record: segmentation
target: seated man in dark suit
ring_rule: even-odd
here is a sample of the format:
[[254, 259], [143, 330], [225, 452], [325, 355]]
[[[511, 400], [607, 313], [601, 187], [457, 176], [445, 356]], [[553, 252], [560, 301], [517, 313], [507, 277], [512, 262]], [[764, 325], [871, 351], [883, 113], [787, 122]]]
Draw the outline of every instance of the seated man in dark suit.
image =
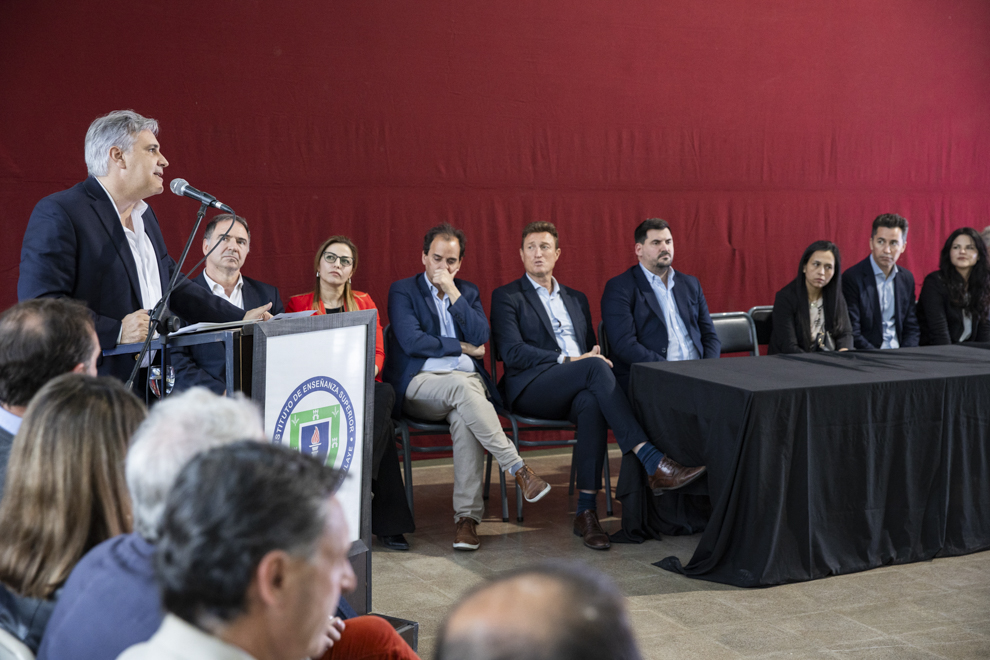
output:
[[503, 431], [501, 423], [490, 399], [500, 401], [499, 395], [481, 362], [489, 336], [489, 328], [476, 285], [455, 277], [461, 266], [465, 249], [465, 235], [447, 223], [430, 229], [424, 239], [422, 260], [426, 272], [394, 283], [389, 290], [388, 309], [394, 340], [387, 350], [384, 378], [395, 390], [396, 402], [393, 414], [396, 418], [404, 412], [413, 417], [432, 421], [447, 420], [453, 445], [455, 533], [453, 547], [458, 550], [475, 550], [481, 545], [476, 530], [484, 510], [482, 497], [484, 460], [482, 448], [488, 450], [503, 470], [513, 476], [528, 502], [535, 502], [549, 492], [550, 486], [527, 466]]
[[635, 230], [635, 253], [640, 263], [608, 281], [604, 290], [601, 303], [602, 315], [611, 358], [615, 364], [615, 375], [624, 390], [628, 388], [630, 366], [635, 363], [719, 358], [721, 344], [711, 319], [706, 301], [698, 279], [672, 268], [674, 249], [669, 223], [653, 217], [644, 221]]
[[[251, 309], [271, 303], [270, 313], [281, 314], [284, 308], [276, 287], [242, 275], [241, 271], [250, 249], [250, 230], [245, 218], [228, 214], [220, 214], [210, 220], [205, 230], [202, 246], [204, 255], [208, 254], [204, 271], [192, 282], [241, 309]], [[175, 368], [176, 390], [183, 390], [197, 385], [206, 387], [218, 394], [224, 394], [226, 389], [224, 372], [225, 364], [223, 347], [219, 343], [172, 349], [172, 362]], [[226, 237], [220, 245], [214, 246], [226, 232]]]
[[895, 265], [907, 245], [908, 221], [897, 214], [882, 214], [873, 221], [870, 243], [871, 254], [867, 258], [848, 269], [842, 275], [842, 286], [853, 334], [854, 347], [858, 349], [882, 349], [919, 346], [920, 328], [916, 315], [915, 296], [915, 281], [911, 272]]
[[682, 487], [701, 476], [705, 467], [687, 468], [666, 457], [653, 444], [639, 425], [611, 370], [612, 363], [602, 355], [596, 341], [588, 302], [585, 294], [560, 285], [552, 276], [560, 252], [556, 227], [550, 222], [533, 222], [524, 229], [520, 253], [525, 270], [523, 277], [494, 291], [492, 299], [492, 324], [497, 346], [505, 365], [504, 387], [508, 401], [514, 411], [536, 417], [552, 419], [569, 419], [577, 424], [577, 443], [575, 454], [577, 487], [580, 491], [574, 530], [589, 548], [603, 550], [610, 548], [609, 537], [601, 527], [596, 513], [596, 496], [601, 487], [601, 476], [609, 426], [613, 429], [623, 453], [636, 452], [649, 476], [650, 487], [657, 493]]
[[[113, 112], [92, 122], [85, 137], [85, 155], [89, 178], [73, 187], [42, 199], [33, 210], [23, 239], [17, 292], [19, 300], [43, 297], [68, 297], [82, 301], [94, 314], [96, 331], [103, 351], [122, 344], [144, 341], [148, 332], [149, 312], [164, 294], [176, 265], [168, 254], [157, 217], [145, 200], [164, 191], [163, 173], [168, 164], [159, 147], [157, 121], [127, 110]], [[169, 301], [173, 311], [185, 320], [221, 322], [270, 317], [265, 307], [244, 312], [181, 278]], [[100, 375], [112, 375], [126, 381], [135, 362], [129, 355], [102, 358], [98, 367]]]

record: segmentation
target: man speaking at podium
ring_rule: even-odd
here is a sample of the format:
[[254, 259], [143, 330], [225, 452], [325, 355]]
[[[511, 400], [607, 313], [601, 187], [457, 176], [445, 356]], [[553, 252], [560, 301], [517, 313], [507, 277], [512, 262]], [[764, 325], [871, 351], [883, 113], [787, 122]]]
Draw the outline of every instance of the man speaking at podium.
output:
[[[103, 350], [146, 339], [149, 323], [149, 311], [159, 302], [177, 264], [168, 255], [157, 217], [144, 200], [163, 191], [163, 171], [168, 164], [157, 141], [158, 122], [128, 110], [116, 111], [92, 121], [85, 138], [85, 158], [89, 175], [85, 181], [41, 200], [33, 210], [23, 239], [18, 286], [18, 300], [42, 297], [70, 297], [84, 302], [94, 314], [96, 330]], [[266, 317], [269, 305], [245, 312], [181, 277], [169, 301], [175, 313], [188, 321], [222, 322]], [[127, 380], [134, 365], [134, 356], [105, 357], [98, 366], [99, 373]]]

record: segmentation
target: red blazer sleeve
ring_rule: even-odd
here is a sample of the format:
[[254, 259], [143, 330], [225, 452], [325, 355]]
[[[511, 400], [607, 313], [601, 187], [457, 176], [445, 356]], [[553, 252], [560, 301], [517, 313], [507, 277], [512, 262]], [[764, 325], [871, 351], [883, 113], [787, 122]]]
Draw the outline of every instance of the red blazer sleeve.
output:
[[313, 293], [307, 293], [291, 297], [287, 302], [285, 310], [287, 313], [291, 313], [305, 311], [312, 309], [312, 305]]
[[[381, 381], [385, 357], [383, 331], [381, 324], [380, 312], [376, 320], [377, 326], [376, 333], [375, 356], [375, 362], [378, 373], [376, 380]], [[366, 293], [357, 291], [352, 291], [359, 310], [366, 310], [373, 309], [377, 311], [377, 308], [371, 296]]]

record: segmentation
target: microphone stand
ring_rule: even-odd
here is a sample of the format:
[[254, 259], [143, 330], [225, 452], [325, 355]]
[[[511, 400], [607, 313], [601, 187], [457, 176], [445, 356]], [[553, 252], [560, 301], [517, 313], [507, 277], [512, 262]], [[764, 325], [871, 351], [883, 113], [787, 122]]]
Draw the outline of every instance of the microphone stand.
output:
[[166, 381], [166, 374], [165, 353], [169, 329], [163, 321], [169, 298], [178, 283], [182, 267], [208, 208], [210, 204], [202, 203], [198, 212], [196, 222], [193, 229], [188, 238], [179, 260], [174, 270], [168, 286], [162, 297], [155, 306], [150, 316], [147, 336], [125, 387], [131, 389], [153, 338], [154, 330], [157, 328], [162, 340], [162, 358], [161, 387], [162, 397], [165, 397]]

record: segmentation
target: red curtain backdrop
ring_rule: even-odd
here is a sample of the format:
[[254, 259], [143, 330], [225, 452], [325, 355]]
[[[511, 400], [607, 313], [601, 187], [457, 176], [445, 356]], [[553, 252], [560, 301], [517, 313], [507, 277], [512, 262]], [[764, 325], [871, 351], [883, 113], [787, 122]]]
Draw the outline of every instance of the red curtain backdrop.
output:
[[[589, 294], [595, 318], [604, 281], [634, 264], [632, 229], [645, 217], [665, 217], [673, 226], [676, 268], [700, 277], [713, 313], [772, 303], [774, 292], [794, 276], [800, 252], [816, 238], [836, 240], [848, 266], [866, 256], [870, 220], [881, 212], [901, 212], [912, 224], [903, 264], [919, 279], [937, 266], [937, 252], [952, 228], [990, 225], [990, 4], [984, 0], [836, 0], [816, 4], [782, 0], [685, 0], [441, 2], [437, 0], [336, 2], [48, 0], [6, 0], [0, 6], [0, 215], [5, 238], [0, 247], [0, 307], [15, 303], [21, 237], [35, 201], [84, 178], [83, 136], [93, 117], [126, 107], [160, 120], [167, 181], [180, 176], [229, 203], [251, 222], [253, 237], [245, 273], [277, 285], [286, 297], [311, 287], [314, 248], [329, 234], [346, 233], [361, 247], [355, 286], [370, 293], [384, 311], [389, 283], [420, 271], [421, 240], [426, 228], [446, 220], [467, 230], [468, 242], [462, 276], [479, 284], [487, 304], [492, 288], [520, 276], [519, 231], [529, 220], [555, 221], [562, 237], [557, 279]], [[178, 256], [196, 211], [196, 203], [167, 194], [152, 199], [172, 254]]]

